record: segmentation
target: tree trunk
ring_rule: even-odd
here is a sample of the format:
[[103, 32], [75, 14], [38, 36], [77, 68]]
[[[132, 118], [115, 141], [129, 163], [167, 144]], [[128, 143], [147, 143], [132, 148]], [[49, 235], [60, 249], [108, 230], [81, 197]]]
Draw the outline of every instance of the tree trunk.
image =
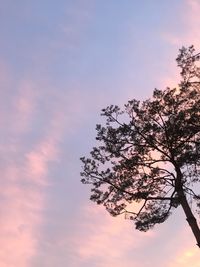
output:
[[197, 246], [200, 247], [200, 230], [198, 225], [196, 219], [193, 214], [186, 198], [186, 197], [182, 191], [182, 193], [180, 196], [180, 191], [178, 194], [180, 199], [180, 203], [184, 211], [186, 216], [186, 220], [188, 221], [189, 226], [190, 226], [193, 233], [195, 237], [197, 242]]
[[178, 195], [179, 200], [182, 207], [186, 216], [186, 219], [194, 235], [197, 242], [197, 246], [200, 247], [200, 230], [195, 217], [193, 214], [191, 209], [189, 205], [183, 189], [182, 184], [182, 174], [180, 169], [178, 168], [176, 168], [177, 175], [175, 184], [175, 188]]

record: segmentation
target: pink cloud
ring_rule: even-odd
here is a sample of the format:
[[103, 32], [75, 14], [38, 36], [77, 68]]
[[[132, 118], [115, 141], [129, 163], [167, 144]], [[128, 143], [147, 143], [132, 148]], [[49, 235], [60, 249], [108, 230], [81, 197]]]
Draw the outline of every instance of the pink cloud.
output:
[[36, 87], [32, 81], [24, 81], [20, 84], [14, 83], [10, 77], [10, 72], [4, 77], [5, 81], [1, 81], [1, 73], [0, 76], [0, 80], [3, 84], [2, 83], [1, 98], [1, 109], [0, 122], [0, 126], [3, 132], [7, 131], [7, 134], [17, 135], [19, 134], [26, 133], [31, 130], [33, 116], [36, 107], [35, 107], [37, 99]]
[[173, 263], [170, 264], [169, 267], [186, 267], [190, 266], [195, 267], [199, 267], [199, 248], [195, 247], [190, 247], [186, 246], [186, 248], [177, 254], [175, 260], [174, 258]]
[[40, 184], [44, 184], [48, 182], [46, 181], [47, 177], [48, 169], [48, 164], [53, 161], [56, 161], [58, 157], [58, 151], [55, 139], [51, 136], [47, 137], [46, 138], [46, 139], [37, 145], [35, 149], [26, 154], [26, 168], [28, 176], [32, 181]]
[[[0, 230], [1, 238], [0, 243], [1, 247], [0, 258], [1, 266], [11, 267], [16, 266], [26, 267], [29, 266], [29, 262], [37, 251], [37, 245], [39, 238], [39, 230], [43, 222], [43, 213], [46, 203], [46, 194], [44, 185], [46, 185], [48, 181], [47, 177], [48, 171], [48, 164], [50, 160], [54, 160], [56, 145], [49, 144], [45, 139], [45, 142], [34, 151], [30, 152], [29, 157], [27, 157], [27, 163], [26, 168], [19, 166], [9, 166], [7, 170], [5, 170], [4, 177], [5, 181], [3, 186], [0, 191], [3, 201], [0, 206], [2, 216], [0, 222]], [[27, 180], [27, 175], [31, 179]], [[41, 151], [42, 157], [40, 154]]]
[[186, 43], [193, 44], [197, 50], [200, 50], [200, 42], [199, 44], [200, 34], [199, 30], [200, 26], [200, 19], [199, 15], [200, 11], [200, 2], [197, 0], [187, 0], [186, 3], [186, 13], [185, 18], [186, 22], [188, 25], [188, 29], [185, 37], [186, 41]]
[[37, 95], [35, 86], [34, 86], [33, 82], [29, 81], [23, 81], [23, 83], [19, 85], [19, 88], [18, 93], [14, 99], [13, 107], [14, 109], [14, 117], [12, 121], [14, 125], [13, 124], [13, 129], [15, 129], [18, 133], [22, 133], [27, 131], [30, 130], [34, 111], [35, 111], [35, 107], [37, 99]]
[[36, 246], [37, 233], [37, 228], [41, 223], [41, 215], [43, 199], [42, 195], [35, 189], [31, 187], [27, 188], [20, 185], [20, 181], [24, 175], [22, 169], [21, 171], [19, 166], [10, 166], [8, 170], [3, 173], [1, 172], [4, 178], [4, 186], [0, 189], [1, 200], [0, 211], [1, 209], [0, 229], [0, 233], [1, 237], [0, 242], [1, 249], [0, 254], [0, 258], [1, 266], [10, 267], [14, 266], [18, 266], [27, 267], [30, 259], [34, 254]]
[[197, 50], [199, 50], [200, 48], [200, 42], [199, 44], [200, 34], [199, 30], [200, 24], [200, 19], [199, 15], [200, 9], [200, 2], [197, 0], [185, 0], [183, 5], [182, 6], [182, 17], [179, 13], [179, 19], [181, 19], [184, 27], [183, 31], [181, 31], [177, 36], [177, 32], [176, 35], [170, 32], [166, 32], [162, 34], [163, 38], [168, 42], [173, 45], [180, 47], [185, 46], [194, 45]]
[[179, 243], [180, 245], [175, 252], [174, 255], [171, 255], [170, 260], [170, 262], [165, 266], [170, 267], [186, 267], [190, 266], [195, 267], [199, 267], [199, 249], [195, 244], [195, 240], [196, 239], [192, 238], [192, 233], [188, 228], [185, 227], [190, 227], [188, 226], [184, 227], [186, 228], [181, 229], [177, 237], [180, 241]]
[[1, 249], [0, 254], [0, 262], [2, 267], [11, 267], [15, 266], [26, 267], [30, 265], [32, 258], [37, 254], [37, 247], [40, 237], [40, 230], [43, 224], [44, 217], [43, 212], [46, 206], [46, 186], [48, 183], [48, 174], [49, 164], [51, 164], [59, 159], [59, 142], [62, 137], [63, 131], [63, 118], [57, 110], [53, 110], [51, 116], [47, 116], [47, 122], [48, 131], [39, 135], [36, 141], [30, 144], [25, 144], [23, 137], [33, 130], [32, 125], [36, 111], [37, 101], [40, 96], [36, 94], [34, 84], [30, 82], [24, 82], [9, 103], [10, 107], [9, 112], [4, 112], [5, 119], [10, 121], [7, 128], [1, 125], [7, 137], [4, 142], [0, 142], [0, 148], [2, 155], [2, 163], [0, 166], [2, 178], [2, 185], [0, 191], [0, 209], [1, 213], [0, 224], [0, 233], [1, 237], [0, 242]]
[[136, 261], [134, 262], [129, 260], [128, 253], [132, 250], [139, 248], [147, 244], [153, 239], [155, 238], [155, 233], [151, 231], [147, 233], [142, 233], [137, 231], [133, 231], [133, 227], [130, 222], [122, 217], [114, 218], [107, 214], [103, 208], [92, 205], [89, 205], [82, 208], [81, 217], [84, 218], [81, 225], [80, 233], [76, 233], [71, 240], [72, 244], [76, 247], [77, 258], [76, 262], [74, 266], [77, 266], [82, 263], [87, 262], [98, 261], [98, 267], [106, 267], [113, 266], [117, 267], [126, 266], [139, 266]]
[[[182, 2], [185, 3], [181, 7], [181, 13], [177, 14], [177, 18], [182, 24], [182, 29], [178, 34], [171, 31], [172, 32], [167, 31], [162, 33], [161, 35], [164, 40], [178, 49], [183, 46], [187, 47], [193, 44], [198, 53], [200, 50], [200, 41], [199, 43], [200, 35], [199, 29], [200, 27], [200, 2], [197, 0], [186, 0]], [[172, 61], [168, 66], [168, 70], [166, 72], [166, 76], [161, 79], [160, 83], [163, 88], [167, 86], [172, 87], [177, 87], [180, 80], [180, 74], [179, 76], [180, 71], [177, 67], [175, 61]], [[171, 60], [175, 60], [175, 59], [179, 51], [174, 55], [174, 59]]]

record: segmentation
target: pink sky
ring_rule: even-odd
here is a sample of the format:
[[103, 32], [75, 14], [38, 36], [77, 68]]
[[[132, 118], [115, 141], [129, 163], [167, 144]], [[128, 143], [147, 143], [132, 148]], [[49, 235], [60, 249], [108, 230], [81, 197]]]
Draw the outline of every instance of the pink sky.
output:
[[2, 39], [0, 46], [1, 113], [0, 118], [1, 135], [0, 144], [1, 157], [0, 222], [1, 247], [0, 260], [0, 267], [55, 267], [59, 266], [82, 267], [90, 266], [95, 267], [149, 267], [153, 266], [172, 267], [199, 267], [200, 253], [182, 212], [178, 210], [163, 224], [146, 233], [137, 232], [130, 221], [119, 218], [111, 218], [103, 208], [89, 202], [89, 189], [80, 183], [81, 164], [78, 157], [88, 154], [95, 142], [95, 124], [101, 122], [100, 110], [110, 104], [122, 105], [132, 98], [143, 99], [150, 96], [155, 87], [162, 89], [166, 86], [176, 86], [179, 78], [179, 71], [176, 67], [175, 59], [180, 47], [194, 44], [198, 52], [200, 48], [200, 2], [196, 0], [152, 1], [127, 1], [123, 4], [115, 1], [59, 1], [28, 1], [23, 0], [16, 4], [9, 0], [1, 2], [0, 24]]

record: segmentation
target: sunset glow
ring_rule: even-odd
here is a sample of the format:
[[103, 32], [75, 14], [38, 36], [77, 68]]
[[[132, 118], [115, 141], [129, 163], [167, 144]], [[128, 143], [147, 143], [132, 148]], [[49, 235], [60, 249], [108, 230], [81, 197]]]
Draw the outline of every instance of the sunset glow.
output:
[[81, 163], [79, 158], [87, 154], [95, 144], [95, 125], [102, 122], [101, 109], [111, 104], [122, 105], [132, 98], [143, 100], [150, 97], [154, 88], [163, 89], [168, 86], [177, 87], [179, 82], [179, 70], [176, 65], [175, 59], [181, 46], [193, 45], [200, 53], [200, 0], [150, 1], [99, 1], [95, 0], [57, 1], [18, 1], [2, 0], [1, 4], [0, 81], [1, 85], [0, 94], [1, 111], [0, 116], [1, 137], [0, 142], [1, 159], [0, 220], [0, 267], [60, 267], [64, 266], [75, 267], [150, 267], [154, 266], [171, 267], [200, 267], [200, 252], [182, 211], [178, 209], [166, 222], [145, 233], [137, 231], [131, 221], [127, 220], [122, 216], [118, 218], [111, 217], [104, 208], [91, 203], [89, 187], [80, 184]]

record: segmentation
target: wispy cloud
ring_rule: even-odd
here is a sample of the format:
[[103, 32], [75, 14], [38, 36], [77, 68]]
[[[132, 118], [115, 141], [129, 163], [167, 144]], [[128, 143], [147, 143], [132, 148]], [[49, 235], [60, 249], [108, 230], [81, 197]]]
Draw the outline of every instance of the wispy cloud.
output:
[[[79, 157], [79, 146], [87, 141], [82, 136], [91, 132], [88, 126], [92, 120], [97, 119], [99, 110], [108, 104], [117, 101], [123, 104], [129, 96], [134, 97], [133, 93], [146, 96], [148, 91], [141, 92], [140, 90], [133, 92], [134, 80], [139, 78], [137, 73], [133, 79], [127, 79], [123, 72], [128, 72], [127, 65], [129, 61], [130, 77], [139, 65], [132, 66], [129, 59], [135, 44], [135, 39], [130, 42], [128, 36], [126, 42], [131, 46], [120, 48], [119, 65], [123, 61], [120, 74], [117, 70], [111, 79], [115, 80], [115, 76], [124, 76], [119, 84], [115, 81], [102, 85], [100, 76], [96, 81], [90, 79], [88, 73], [100, 62], [91, 59], [91, 63], [87, 62], [87, 71], [84, 64], [78, 69], [85, 56], [81, 51], [85, 38], [92, 41], [94, 36], [87, 35], [87, 30], [96, 23], [103, 38], [109, 38], [112, 45], [112, 34], [101, 27], [101, 21], [90, 21], [94, 18], [93, 1], [72, 1], [57, 12], [36, 12], [40, 5], [26, 5], [24, 10], [12, 10], [18, 17], [23, 17], [19, 24], [19, 35], [15, 36], [19, 44], [24, 44], [22, 62], [17, 63], [9, 59], [16, 76], [9, 73], [5, 65], [0, 62], [1, 102], [0, 126], [1, 130], [0, 150], [2, 158], [0, 164], [1, 175], [0, 204], [0, 229], [1, 241], [0, 262], [2, 267], [14, 267], [42, 266], [43, 261], [47, 267], [59, 262], [56, 266], [65, 266], [67, 261], [71, 267], [87, 266], [104, 267], [116, 266], [114, 267], [129, 266], [141, 267], [144, 259], [148, 267], [148, 259], [142, 258], [143, 251], [154, 243], [158, 233], [153, 231], [144, 234], [133, 230], [131, 223], [123, 218], [111, 218], [102, 208], [81, 202], [81, 193], [77, 190], [77, 203], [71, 203], [72, 192], [66, 187], [65, 193], [56, 190], [64, 184], [59, 184], [59, 178], [54, 190], [52, 183], [52, 168], [62, 159], [62, 172], [59, 168], [55, 171], [58, 176], [69, 169], [68, 183], [73, 185], [72, 178], [79, 179], [73, 175], [79, 176], [77, 162], [72, 163], [74, 169], [68, 168], [73, 159], [71, 155]], [[199, 27], [198, 16], [199, 5], [198, 1], [188, 1], [184, 19], [190, 19], [187, 36], [191, 36], [189, 30], [197, 36], [196, 43], [199, 35], [198, 31]], [[197, 259], [197, 254], [195, 249], [188, 245], [173, 253], [171, 267], [177, 267], [181, 257], [183, 264], [189, 263], [188, 259]], [[60, 207], [55, 207], [56, 211], [51, 211], [51, 218], [47, 218], [51, 203], [48, 198], [55, 198], [63, 202], [68, 213], [72, 206], [78, 209], [76, 215], [61, 214]], [[178, 46], [183, 44], [183, 38], [168, 34], [166, 40]], [[99, 57], [105, 57], [105, 51], [97, 44], [93, 43], [93, 49]], [[163, 86], [173, 84], [174, 78], [170, 73], [163, 81]], [[144, 56], [143, 66], [152, 65], [152, 59], [147, 52]], [[32, 42], [32, 46], [26, 48], [23, 41], [25, 32]], [[51, 231], [52, 236], [46, 238], [44, 230], [52, 227], [51, 220], [54, 227]], [[103, 13], [98, 13], [98, 19], [104, 19]], [[36, 77], [41, 81], [31, 80], [26, 77]], [[146, 70], [141, 77], [142, 81], [146, 79]], [[110, 69], [114, 67], [109, 60], [105, 59], [105, 63], [111, 64]], [[137, 52], [142, 52], [139, 41]], [[49, 14], [54, 19], [53, 23], [48, 18]], [[70, 161], [63, 159], [63, 153]], [[12, 54], [12, 46], [7, 54]], [[70, 142], [69, 149], [64, 146]], [[110, 83], [113, 87], [107, 91]], [[133, 257], [133, 249], [135, 256], [139, 252], [137, 257]], [[72, 72], [75, 77], [69, 77]], [[44, 245], [45, 250], [39, 250]], [[63, 222], [62, 229], [58, 228]], [[165, 232], [163, 238], [168, 236]]]
[[[40, 238], [40, 229], [43, 223], [43, 213], [46, 203], [46, 187], [48, 184], [48, 175], [49, 163], [58, 161], [59, 155], [59, 141], [62, 134], [63, 124], [57, 110], [52, 111], [51, 117], [47, 116], [48, 131], [42, 131], [41, 133], [39, 128], [35, 129], [36, 116], [38, 115], [38, 102], [42, 95], [37, 95], [34, 84], [25, 80], [17, 89], [9, 102], [9, 109], [2, 110], [4, 118], [1, 128], [4, 139], [0, 141], [1, 161], [0, 167], [2, 176], [0, 194], [0, 210], [1, 214], [0, 225], [1, 244], [0, 261], [2, 267], [10, 267], [14, 266], [27, 267], [37, 251], [37, 245]], [[34, 141], [30, 141], [36, 131], [37, 137]], [[39, 110], [40, 113], [45, 111]]]
[[73, 266], [86, 266], [83, 264], [89, 265], [93, 263], [93, 266], [104, 267], [114, 266], [118, 267], [123, 266], [137, 266], [137, 259], [133, 260], [133, 257], [130, 261], [130, 251], [140, 248], [146, 244], [146, 245], [155, 237], [155, 233], [151, 231], [151, 232], [145, 234], [137, 231], [133, 231], [133, 225], [131, 228], [131, 223], [123, 218], [113, 218], [109, 215], [106, 212], [103, 208], [92, 205], [87, 206], [83, 207], [80, 216], [83, 218], [82, 223], [80, 226], [81, 228], [77, 233], [73, 233], [73, 237], [70, 238], [70, 241], [76, 249], [76, 259], [74, 259]]
[[31, 130], [32, 125], [32, 121], [34, 114], [33, 114], [36, 109], [37, 97], [37, 91], [32, 81], [23, 81], [21, 85], [20, 83], [17, 89], [16, 87], [17, 94], [13, 97], [13, 110], [10, 111], [13, 116], [11, 119], [12, 119], [12, 130], [16, 130], [16, 134], [25, 133], [30, 130]]

